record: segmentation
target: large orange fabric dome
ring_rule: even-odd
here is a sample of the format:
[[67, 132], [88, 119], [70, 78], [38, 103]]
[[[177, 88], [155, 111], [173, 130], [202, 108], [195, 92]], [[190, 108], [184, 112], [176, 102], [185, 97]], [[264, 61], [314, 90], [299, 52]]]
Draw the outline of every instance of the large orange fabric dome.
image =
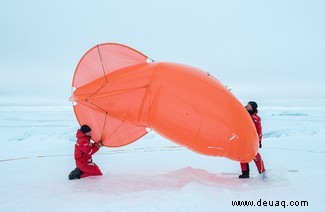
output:
[[135, 141], [147, 133], [147, 128], [151, 129], [172, 141], [199, 153], [212, 156], [219, 156], [242, 162], [250, 162], [256, 154], [258, 149], [258, 139], [255, 127], [246, 110], [221, 82], [208, 74], [197, 68], [181, 64], [162, 62], [148, 62], [148, 57], [137, 51], [124, 45], [112, 43], [107, 43], [93, 47], [84, 55], [77, 66], [73, 80], [73, 94], [70, 100], [74, 102], [74, 110], [79, 123], [89, 125], [92, 129], [92, 136], [95, 141], [103, 140], [104, 145], [110, 147], [119, 147]]

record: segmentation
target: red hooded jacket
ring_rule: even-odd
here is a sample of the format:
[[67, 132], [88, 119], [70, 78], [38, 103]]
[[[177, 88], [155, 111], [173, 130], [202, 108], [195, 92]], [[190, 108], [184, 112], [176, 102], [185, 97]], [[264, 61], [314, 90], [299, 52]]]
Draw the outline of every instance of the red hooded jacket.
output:
[[88, 164], [89, 161], [90, 163], [92, 159], [92, 155], [98, 151], [99, 149], [97, 146], [97, 145], [91, 143], [90, 141], [91, 137], [78, 130], [76, 134], [77, 140], [76, 144], [75, 145], [74, 157], [76, 161], [77, 166], [79, 167], [78, 164]]
[[262, 133], [261, 118], [256, 114], [258, 113], [255, 113], [251, 115], [251, 117], [253, 121], [256, 128], [259, 139], [260, 144], [262, 141]]

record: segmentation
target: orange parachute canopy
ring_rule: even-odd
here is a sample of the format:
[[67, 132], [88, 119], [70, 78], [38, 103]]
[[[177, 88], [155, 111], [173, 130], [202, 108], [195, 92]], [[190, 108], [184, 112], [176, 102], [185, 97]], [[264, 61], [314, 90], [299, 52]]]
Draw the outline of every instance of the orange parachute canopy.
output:
[[119, 147], [135, 141], [147, 133], [147, 129], [151, 129], [169, 139], [192, 150], [206, 155], [223, 157], [242, 162], [250, 162], [256, 154], [258, 147], [258, 139], [255, 127], [249, 115], [245, 109], [223, 84], [213, 77], [197, 68], [181, 64], [165, 62], [155, 62], [148, 60], [148, 57], [132, 48], [117, 43], [105, 43], [91, 48], [81, 59], [75, 71], [73, 79], [73, 94], [70, 100], [74, 102], [74, 111], [80, 125], [87, 124], [92, 128], [92, 137], [95, 142], [102, 140], [105, 146], [112, 147]]

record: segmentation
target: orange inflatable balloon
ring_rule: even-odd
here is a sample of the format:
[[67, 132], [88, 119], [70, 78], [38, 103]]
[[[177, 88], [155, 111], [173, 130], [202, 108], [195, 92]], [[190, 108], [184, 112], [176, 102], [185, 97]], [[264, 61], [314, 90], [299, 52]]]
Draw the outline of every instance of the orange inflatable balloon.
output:
[[148, 57], [137, 51], [124, 45], [112, 43], [107, 43], [93, 47], [82, 57], [76, 69], [73, 80], [73, 94], [70, 99], [74, 102], [74, 111], [79, 123], [89, 125], [92, 129], [92, 136], [95, 141], [102, 140], [105, 146], [112, 147], [123, 146], [135, 141], [147, 133], [147, 129], [151, 129], [169, 139], [192, 150], [206, 155], [223, 157], [242, 162], [250, 162], [256, 154], [258, 149], [258, 137], [253, 123], [246, 110], [221, 82], [199, 69], [186, 65], [174, 63], [148, 61]]

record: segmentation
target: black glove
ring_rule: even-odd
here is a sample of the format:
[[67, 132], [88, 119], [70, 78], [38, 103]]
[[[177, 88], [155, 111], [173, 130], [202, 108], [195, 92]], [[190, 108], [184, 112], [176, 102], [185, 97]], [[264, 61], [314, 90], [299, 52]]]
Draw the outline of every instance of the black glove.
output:
[[97, 147], [99, 148], [103, 146], [103, 145], [102, 141], [98, 141], [100, 142], [96, 143]]
[[262, 148], [262, 144], [263, 143], [259, 142], [259, 148]]

